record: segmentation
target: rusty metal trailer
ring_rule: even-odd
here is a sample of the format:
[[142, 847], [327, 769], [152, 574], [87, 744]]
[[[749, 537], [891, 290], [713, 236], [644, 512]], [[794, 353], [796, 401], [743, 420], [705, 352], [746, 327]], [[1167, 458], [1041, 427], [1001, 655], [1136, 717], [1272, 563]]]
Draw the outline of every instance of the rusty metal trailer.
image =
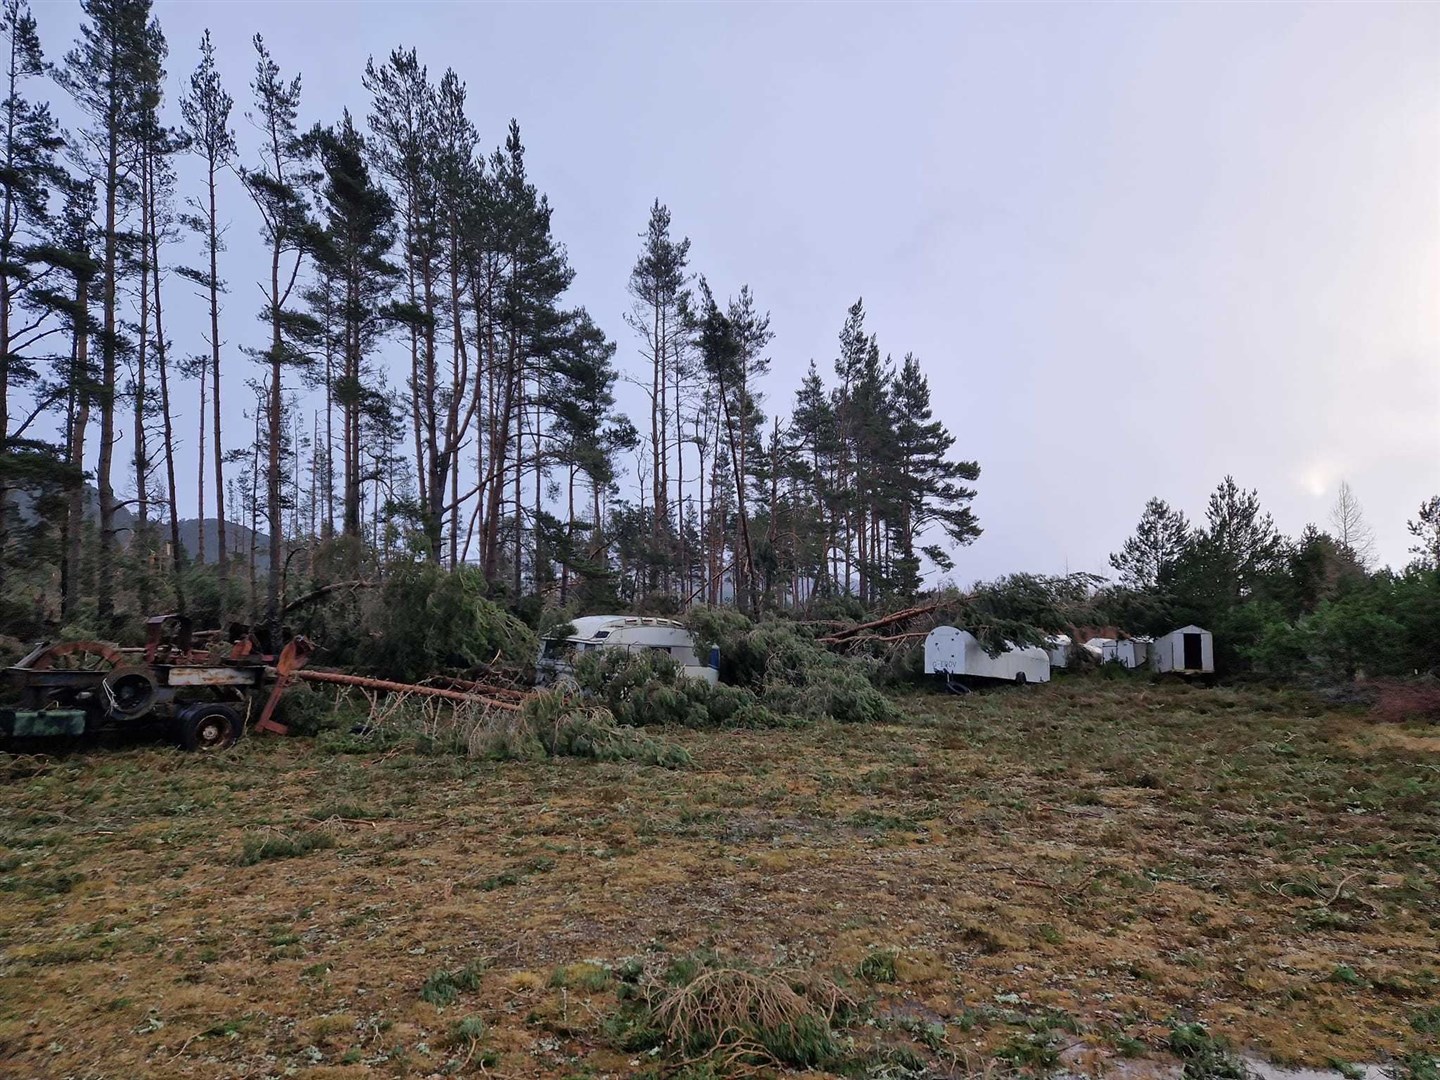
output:
[[41, 643], [3, 673], [17, 700], [13, 706], [0, 706], [0, 735], [15, 738], [80, 735], [148, 726], [166, 726], [179, 743], [192, 751], [228, 748], [241, 735], [251, 699], [274, 679], [273, 658], [261, 653], [249, 633], [224, 642], [219, 632], [195, 636], [188, 617], [162, 614], [147, 621], [147, 644], [141, 649], [125, 649], [104, 641]]
[[305, 637], [295, 636], [275, 655], [265, 654], [245, 626], [196, 634], [185, 616], [163, 615], [148, 619], [147, 645], [131, 650], [100, 641], [42, 643], [1, 674], [14, 692], [15, 702], [0, 705], [0, 747], [6, 739], [80, 735], [142, 727], [166, 726], [178, 743], [192, 750], [222, 749], [235, 743], [254, 714], [253, 731], [288, 734], [288, 726], [274, 717], [282, 694], [297, 680], [356, 688], [369, 694], [404, 693], [510, 711], [518, 710], [528, 695], [517, 690], [450, 678], [454, 688], [402, 683], [335, 672], [303, 670], [316, 649]]

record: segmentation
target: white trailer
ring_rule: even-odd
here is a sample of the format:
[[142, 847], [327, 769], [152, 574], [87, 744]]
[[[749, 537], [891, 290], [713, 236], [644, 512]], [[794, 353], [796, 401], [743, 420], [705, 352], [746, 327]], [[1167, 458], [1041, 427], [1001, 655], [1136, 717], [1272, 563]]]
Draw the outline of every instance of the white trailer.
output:
[[1049, 682], [1051, 674], [1051, 661], [1044, 648], [1008, 646], [996, 657], [989, 656], [972, 633], [950, 626], [939, 626], [930, 632], [925, 640], [924, 673], [951, 676], [966, 676], [1010, 681], [1018, 684]]
[[1153, 670], [1184, 675], [1210, 674], [1214, 672], [1213, 634], [1193, 624], [1170, 632], [1154, 641], [1150, 649], [1150, 664]]
[[661, 652], [670, 656], [680, 664], [685, 675], [712, 683], [718, 682], [718, 649], [703, 661], [697, 656], [695, 642], [689, 631], [680, 623], [664, 619], [621, 615], [581, 616], [572, 621], [573, 633], [563, 637], [553, 637], [543, 640], [537, 663], [537, 682], [546, 683], [569, 671], [571, 655], [599, 649], [620, 649], [632, 652]]

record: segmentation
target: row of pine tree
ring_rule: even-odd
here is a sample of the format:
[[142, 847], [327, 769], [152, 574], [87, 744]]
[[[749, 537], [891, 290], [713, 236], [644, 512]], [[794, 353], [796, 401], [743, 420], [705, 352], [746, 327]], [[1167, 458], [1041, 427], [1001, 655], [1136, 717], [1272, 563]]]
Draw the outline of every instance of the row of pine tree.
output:
[[[80, 37], [57, 63], [47, 63], [27, 0], [0, 3], [7, 54], [0, 153], [0, 561], [34, 592], [44, 620], [106, 624], [160, 604], [186, 606], [194, 562], [213, 569], [230, 601], [275, 629], [296, 589], [321, 578], [378, 577], [396, 557], [478, 567], [496, 591], [577, 601], [684, 604], [732, 598], [750, 610], [842, 593], [870, 602], [919, 590], [923, 560], [947, 567], [946, 544], [965, 544], [980, 531], [969, 507], [978, 466], [952, 457], [954, 439], [932, 415], [927, 381], [915, 357], [884, 358], [858, 301], [845, 318], [830, 384], [813, 363], [788, 415], [764, 415], [770, 320], [748, 288], [721, 300], [690, 265], [690, 249], [657, 199], [630, 280], [625, 340], [637, 359], [620, 371], [616, 341], [567, 296], [574, 274], [551, 226], [551, 206], [528, 175], [518, 124], [487, 154], [455, 71], [433, 78], [413, 49], [368, 61], [357, 85], [357, 112], [307, 123], [300, 74], [282, 71], [257, 33], [243, 144], [209, 33], [200, 40], [190, 73], [171, 85], [168, 44], [148, 0], [83, 0]], [[252, 228], [266, 251], [259, 310], [230, 302], [226, 233]], [[179, 306], [202, 305], [200, 340], [172, 341], [165, 326]], [[616, 411], [616, 381], [636, 384], [650, 411], [638, 424]], [[64, 131], [48, 103], [58, 89], [72, 101], [79, 123]], [[243, 395], [247, 429], [229, 431], [225, 402]], [[198, 183], [182, 190], [176, 165], [187, 154]], [[232, 175], [247, 197], [226, 205]], [[187, 517], [199, 522], [192, 545], [181, 535]]]

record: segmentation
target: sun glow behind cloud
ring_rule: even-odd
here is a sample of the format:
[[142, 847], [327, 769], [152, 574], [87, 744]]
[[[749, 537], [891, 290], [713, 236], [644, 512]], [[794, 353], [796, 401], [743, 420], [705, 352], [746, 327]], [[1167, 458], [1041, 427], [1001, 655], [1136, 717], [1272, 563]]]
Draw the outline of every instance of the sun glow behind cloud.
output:
[[1313, 498], [1320, 498], [1328, 492], [1336, 481], [1336, 471], [1330, 463], [1324, 462], [1317, 462], [1306, 467], [1299, 477], [1299, 486]]

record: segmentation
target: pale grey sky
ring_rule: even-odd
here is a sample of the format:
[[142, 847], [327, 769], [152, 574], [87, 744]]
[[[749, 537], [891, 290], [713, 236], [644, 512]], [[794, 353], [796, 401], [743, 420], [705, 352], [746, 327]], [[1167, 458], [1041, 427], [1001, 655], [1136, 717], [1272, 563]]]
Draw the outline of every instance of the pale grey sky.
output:
[[[175, 91], [194, 64], [201, 29], [211, 27], [232, 95], [247, 103], [254, 31], [261, 30], [285, 73], [303, 72], [305, 123], [367, 112], [360, 76], [366, 57], [413, 44], [436, 76], [449, 65], [468, 83], [473, 118], [491, 145], [519, 118], [533, 180], [548, 194], [577, 275], [572, 294], [620, 344], [620, 366], [638, 369], [635, 342], [622, 321], [626, 281], [653, 198], [669, 204], [677, 232], [691, 236], [693, 265], [723, 294], [748, 283], [773, 320], [770, 410], [784, 410], [811, 357], [828, 371], [847, 306], [861, 295], [884, 352], [916, 352], [930, 378], [938, 412], [983, 470], [975, 507], [986, 535], [958, 555], [958, 581], [1013, 571], [1102, 570], [1153, 494], [1197, 516], [1224, 473], [1253, 488], [1287, 533], [1324, 519], [1341, 477], [1349, 480], [1377, 534], [1382, 561], [1405, 562], [1405, 521], [1423, 498], [1440, 492], [1440, 6], [1425, 4], [728, 4], [200, 3], [158, 2]], [[259, 343], [255, 213], [232, 190], [227, 335], [232, 346]], [[75, 35], [78, 3], [36, 3], [48, 57], [57, 61]], [[196, 350], [203, 309], [175, 285], [167, 311], [178, 346]], [[244, 361], [230, 366], [231, 434], [238, 434]], [[253, 154], [254, 133], [236, 116], [244, 156]]]

